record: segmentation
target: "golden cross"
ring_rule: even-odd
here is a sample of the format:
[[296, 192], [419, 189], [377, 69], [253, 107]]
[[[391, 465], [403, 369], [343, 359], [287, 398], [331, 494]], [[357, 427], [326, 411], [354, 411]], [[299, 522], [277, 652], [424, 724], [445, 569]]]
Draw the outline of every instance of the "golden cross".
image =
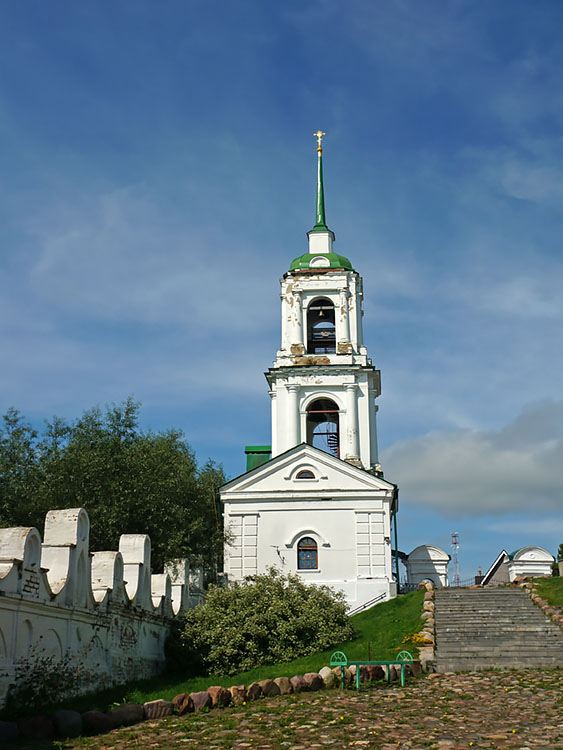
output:
[[319, 130], [317, 132], [313, 134], [317, 139], [318, 143], [318, 149], [322, 151], [322, 137], [327, 134]]

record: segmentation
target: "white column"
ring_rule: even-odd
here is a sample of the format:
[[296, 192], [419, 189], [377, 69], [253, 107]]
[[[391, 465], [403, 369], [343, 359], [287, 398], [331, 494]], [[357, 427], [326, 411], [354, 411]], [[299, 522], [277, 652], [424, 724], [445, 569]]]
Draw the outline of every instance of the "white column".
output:
[[369, 406], [370, 441], [370, 466], [372, 467], [379, 463], [378, 456], [377, 427], [376, 418], [378, 407], [375, 403], [377, 392], [375, 388], [369, 388], [368, 392]]
[[269, 392], [271, 400], [271, 439], [272, 457], [278, 456], [277, 445], [278, 441], [277, 436], [277, 393], [275, 389]]
[[348, 295], [346, 290], [340, 290], [340, 308], [341, 330], [340, 335], [343, 342], [350, 342], [350, 325], [348, 303]]
[[287, 338], [287, 304], [285, 295], [283, 293], [280, 295], [281, 301], [281, 349], [285, 350], [289, 348]]
[[303, 316], [302, 299], [301, 295], [298, 291], [293, 294], [294, 306], [295, 332], [293, 337], [296, 344], [304, 346]]
[[358, 422], [357, 400], [356, 396], [357, 388], [357, 384], [346, 384], [346, 413], [347, 429], [346, 433], [347, 437], [347, 449], [345, 458], [355, 459], [359, 459], [359, 445]]
[[286, 450], [292, 448], [300, 442], [299, 435], [299, 423], [298, 400], [298, 396], [299, 386], [295, 385], [287, 385], [288, 395], [287, 431]]

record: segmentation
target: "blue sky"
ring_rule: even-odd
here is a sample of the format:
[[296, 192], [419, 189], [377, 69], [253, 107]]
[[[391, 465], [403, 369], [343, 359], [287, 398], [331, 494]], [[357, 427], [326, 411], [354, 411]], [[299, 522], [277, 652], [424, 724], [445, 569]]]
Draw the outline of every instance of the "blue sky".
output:
[[401, 487], [400, 546], [406, 551], [425, 541], [449, 548], [450, 532], [459, 531], [462, 578], [488, 567], [501, 549], [539, 543], [554, 552], [563, 538], [563, 294], [563, 127], [563, 7], [560, 2], [505, 0], [490, 3], [401, 0], [287, 0], [279, 4], [250, 0], [115, 0], [111, 3], [29, 0], [4, 4], [0, 29], [0, 155], [3, 178], [0, 188], [0, 408], [17, 407], [35, 424], [56, 414], [72, 419], [92, 405], [119, 402], [131, 394], [141, 401], [144, 427], [183, 429], [202, 462], [209, 456], [223, 463], [231, 477], [244, 469], [243, 445], [269, 442], [269, 400], [264, 375], [279, 344], [279, 279], [305, 245], [314, 217], [315, 129], [325, 130], [325, 189], [328, 223], [336, 234], [336, 250], [349, 257], [365, 279], [365, 335], [370, 353], [382, 373], [379, 431], [384, 473]]

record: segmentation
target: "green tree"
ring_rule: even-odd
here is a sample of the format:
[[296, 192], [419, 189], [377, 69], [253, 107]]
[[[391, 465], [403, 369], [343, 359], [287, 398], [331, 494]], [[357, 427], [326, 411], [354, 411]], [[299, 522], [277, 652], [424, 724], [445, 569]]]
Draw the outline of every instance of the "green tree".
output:
[[211, 587], [204, 604], [186, 613], [183, 637], [185, 663], [197, 665], [199, 658], [205, 669], [216, 673], [231, 674], [260, 665], [289, 661], [294, 658], [326, 649], [337, 643], [350, 639], [354, 633], [352, 624], [346, 613], [347, 607], [343, 594], [335, 592], [327, 586], [313, 586], [305, 584], [297, 575], [284, 576], [273, 568], [268, 573], [251, 577], [228, 588]]
[[107, 408], [105, 412], [97, 408], [87, 411], [73, 425], [59, 419], [51, 420], [40, 437], [12, 410], [5, 416], [3, 431], [0, 435], [0, 525], [35, 525], [42, 529], [45, 513], [52, 508], [85, 507], [91, 520], [90, 546], [93, 550], [116, 549], [122, 533], [147, 533], [151, 537], [153, 569], [160, 569], [165, 561], [178, 557], [189, 557], [191, 564], [203, 565], [215, 571], [222, 548], [222, 527], [212, 495], [224, 481], [222, 469], [211, 462], [198, 469], [194, 454], [180, 431], [172, 430], [157, 433], [140, 430], [138, 424], [139, 403], [129, 399], [119, 405]]

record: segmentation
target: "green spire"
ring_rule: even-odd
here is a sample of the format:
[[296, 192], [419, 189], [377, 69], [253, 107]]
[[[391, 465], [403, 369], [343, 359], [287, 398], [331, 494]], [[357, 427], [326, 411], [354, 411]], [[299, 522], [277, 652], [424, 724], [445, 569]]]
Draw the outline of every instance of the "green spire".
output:
[[323, 176], [322, 163], [322, 137], [326, 134], [319, 130], [313, 135], [317, 138], [318, 144], [317, 150], [318, 156], [318, 175], [317, 186], [316, 209], [316, 220], [312, 231], [330, 231], [326, 224], [324, 198]]

